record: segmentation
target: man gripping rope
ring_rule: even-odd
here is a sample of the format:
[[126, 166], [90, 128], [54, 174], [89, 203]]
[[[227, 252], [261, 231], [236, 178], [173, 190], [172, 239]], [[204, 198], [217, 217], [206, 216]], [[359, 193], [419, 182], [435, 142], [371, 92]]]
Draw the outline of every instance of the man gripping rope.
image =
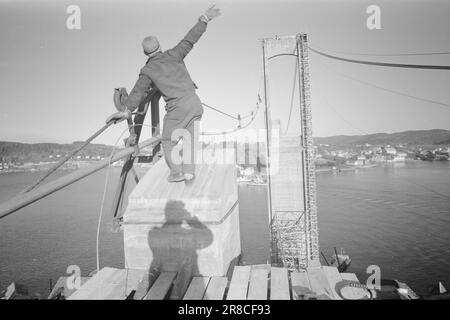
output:
[[[162, 52], [158, 40], [155, 36], [147, 36], [142, 43], [144, 54], [148, 56], [147, 62], [141, 70], [137, 81], [129, 96], [123, 101], [126, 111], [116, 113], [109, 117], [105, 122], [117, 122], [131, 117], [131, 112], [135, 110], [148, 94], [152, 88], [157, 88], [161, 93], [166, 103], [166, 114], [163, 121], [162, 146], [166, 162], [170, 170], [168, 182], [192, 181], [195, 176], [195, 147], [198, 143], [198, 133], [194, 135], [194, 123], [202, 118], [203, 108], [200, 100], [195, 91], [196, 87], [190, 76], [184, 63], [184, 59], [205, 31], [209, 21], [220, 15], [220, 10], [213, 5], [205, 11], [194, 26], [180, 42], [172, 49]], [[191, 141], [186, 144], [191, 146], [189, 152], [191, 160], [186, 163], [180, 164], [174, 161], [172, 153], [181, 136], [172, 135], [176, 129], [185, 129], [190, 135]]]

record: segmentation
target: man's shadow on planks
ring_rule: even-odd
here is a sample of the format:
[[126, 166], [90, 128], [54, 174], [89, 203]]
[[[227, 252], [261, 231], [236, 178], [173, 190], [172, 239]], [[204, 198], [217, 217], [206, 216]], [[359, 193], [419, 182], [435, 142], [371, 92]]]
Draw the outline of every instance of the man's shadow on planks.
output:
[[[148, 243], [153, 255], [153, 259], [148, 274], [139, 285], [133, 296], [134, 299], [143, 299], [162, 271], [167, 271], [176, 272], [172, 288], [165, 297], [171, 299], [182, 299], [187, 290], [193, 276], [201, 276], [198, 261], [198, 250], [201, 250], [211, 245], [213, 241], [213, 234], [211, 230], [196, 217], [187, 210], [183, 201], [176, 201], [172, 200], [167, 203], [165, 209], [165, 223], [160, 227], [152, 229], [148, 234]], [[199, 291], [205, 292], [206, 288], [198, 288]]]

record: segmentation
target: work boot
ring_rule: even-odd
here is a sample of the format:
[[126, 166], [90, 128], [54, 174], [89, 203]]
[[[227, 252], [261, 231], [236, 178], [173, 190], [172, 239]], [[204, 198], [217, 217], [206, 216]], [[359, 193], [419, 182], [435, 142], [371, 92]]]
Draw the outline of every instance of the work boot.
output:
[[170, 182], [180, 182], [184, 180], [185, 180], [185, 178], [183, 174], [181, 173], [173, 173], [175, 174], [170, 174], [167, 179], [169, 183]]

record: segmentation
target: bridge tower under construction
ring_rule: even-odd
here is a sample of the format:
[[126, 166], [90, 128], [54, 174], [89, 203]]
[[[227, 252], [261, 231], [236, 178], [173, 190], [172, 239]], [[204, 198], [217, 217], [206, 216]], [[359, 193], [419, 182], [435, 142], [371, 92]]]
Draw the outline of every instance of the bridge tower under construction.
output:
[[[268, 186], [268, 206], [271, 241], [271, 264], [281, 266], [294, 270], [304, 269], [316, 264], [319, 259], [319, 245], [316, 196], [316, 185], [314, 159], [314, 148], [312, 134], [311, 103], [310, 96], [308, 46], [306, 33], [293, 36], [266, 38], [262, 39], [264, 79], [265, 118], [267, 130]], [[281, 132], [279, 122], [273, 121], [271, 117], [271, 104], [269, 90], [271, 60], [281, 59], [296, 58], [296, 78], [298, 85], [299, 108], [292, 110], [292, 118], [289, 123], [296, 127], [299, 133], [294, 135]]]

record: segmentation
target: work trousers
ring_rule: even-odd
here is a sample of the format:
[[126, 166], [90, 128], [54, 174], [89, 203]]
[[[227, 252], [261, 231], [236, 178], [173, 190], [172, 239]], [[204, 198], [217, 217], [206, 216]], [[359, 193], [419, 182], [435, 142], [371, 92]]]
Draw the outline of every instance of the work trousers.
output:
[[[195, 174], [195, 163], [199, 141], [199, 134], [198, 125], [203, 113], [203, 108], [200, 100], [196, 94], [192, 93], [180, 99], [175, 103], [166, 105], [166, 114], [163, 121], [162, 146], [164, 154], [165, 160], [172, 174], [186, 173]], [[182, 139], [182, 149], [177, 145]]]

